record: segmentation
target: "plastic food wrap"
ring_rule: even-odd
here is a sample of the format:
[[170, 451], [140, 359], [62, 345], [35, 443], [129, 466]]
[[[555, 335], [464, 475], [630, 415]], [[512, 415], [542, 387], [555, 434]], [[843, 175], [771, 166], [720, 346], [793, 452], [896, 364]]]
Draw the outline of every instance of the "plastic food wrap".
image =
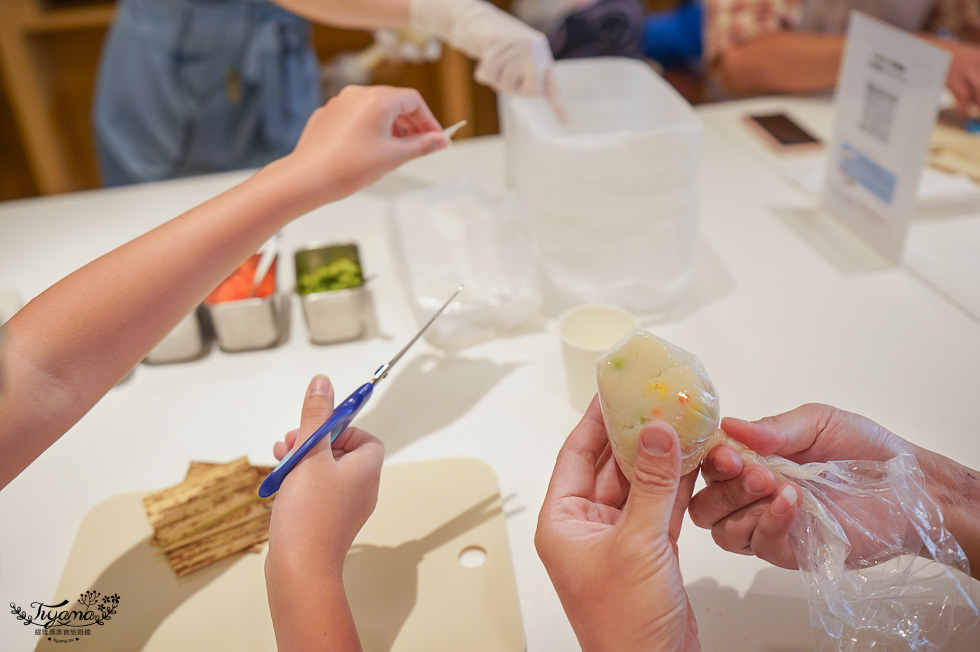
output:
[[698, 358], [645, 331], [636, 330], [598, 359], [596, 369], [600, 401], [613, 452], [626, 477], [631, 477], [639, 431], [644, 423], [658, 418], [675, 426], [681, 442], [683, 472], [693, 471], [713, 447], [723, 443], [738, 451], [745, 463], [764, 464], [773, 471], [777, 481], [791, 480], [802, 488], [800, 508], [791, 536], [796, 560], [803, 575], [813, 624], [827, 633], [838, 650], [942, 650], [976, 623], [978, 612], [967, 557], [944, 525], [940, 507], [924, 488], [923, 476], [913, 455], [901, 455], [885, 462], [841, 461], [800, 465], [777, 456], [760, 456], [721, 431], [718, 395]]
[[680, 438], [682, 454], [682, 472], [686, 474], [698, 466], [709, 448], [706, 444], [719, 436], [720, 415], [717, 394], [704, 368], [695, 356], [642, 330], [635, 330], [599, 359], [596, 364], [597, 382], [605, 422], [614, 454], [626, 477], [631, 477], [639, 434], [643, 424], [652, 420], [666, 421], [674, 427]]
[[396, 252], [420, 323], [425, 323], [460, 283], [466, 288], [426, 333], [426, 339], [437, 346], [449, 349], [459, 348], [518, 329], [536, 314], [543, 301], [529, 234], [504, 203], [478, 190], [467, 182], [458, 182], [403, 194], [393, 200], [391, 210]]

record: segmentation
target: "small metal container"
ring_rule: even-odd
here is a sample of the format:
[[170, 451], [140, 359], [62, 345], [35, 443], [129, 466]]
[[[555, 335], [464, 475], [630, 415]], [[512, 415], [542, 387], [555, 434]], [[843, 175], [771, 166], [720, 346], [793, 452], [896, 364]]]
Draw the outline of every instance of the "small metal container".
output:
[[357, 245], [352, 243], [323, 246], [312, 245], [295, 253], [295, 264], [297, 283], [297, 292], [300, 296], [311, 342], [318, 344], [326, 344], [351, 340], [362, 336], [366, 327], [366, 298], [363, 283], [358, 287], [303, 294], [298, 292], [298, 278], [345, 257], [356, 263], [361, 270], [362, 279], [364, 272], [360, 262]]
[[250, 298], [207, 305], [220, 348], [227, 352], [234, 352], [270, 348], [280, 339], [279, 313], [276, 293], [264, 298]]
[[143, 361], [149, 364], [162, 364], [182, 362], [198, 359], [206, 353], [210, 343], [210, 339], [202, 325], [200, 306], [191, 312], [162, 340], [147, 355]]
[[268, 273], [275, 274], [276, 285], [268, 297], [253, 297], [205, 304], [209, 314], [215, 335], [221, 349], [227, 352], [247, 351], [268, 348], [277, 344], [281, 336], [281, 328], [279, 298], [276, 291], [278, 285], [277, 260], [273, 261]]

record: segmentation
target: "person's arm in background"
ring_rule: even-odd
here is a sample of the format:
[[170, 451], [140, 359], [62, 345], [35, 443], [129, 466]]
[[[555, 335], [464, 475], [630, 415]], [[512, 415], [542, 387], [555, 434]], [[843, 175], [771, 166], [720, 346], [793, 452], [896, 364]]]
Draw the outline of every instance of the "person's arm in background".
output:
[[723, 87], [731, 93], [738, 95], [773, 93], [794, 93], [811, 92], [832, 89], [836, 83], [844, 48], [844, 36], [787, 30], [769, 33], [726, 50], [717, 57], [713, 65], [713, 69]]
[[475, 76], [477, 80], [500, 92], [526, 94], [545, 94], [553, 103], [557, 102], [551, 79], [551, 72], [554, 64], [547, 38], [512, 15], [483, 0], [365, 0], [354, 2], [350, 0], [273, 0], [283, 7], [316, 22], [340, 27], [360, 29], [386, 28], [393, 29], [409, 29], [422, 35], [437, 38], [478, 61]]
[[[713, 66], [714, 73], [724, 88], [735, 95], [775, 93], [802, 93], [833, 89], [836, 84], [845, 46], [844, 36], [797, 31], [780, 31], [766, 34], [729, 49], [718, 55]], [[938, 47], [949, 50], [953, 55], [945, 84], [956, 99], [958, 112], [965, 118], [980, 107], [980, 46], [919, 34], [921, 38]]]
[[[265, 564], [268, 599], [279, 652], [328, 650], [332, 652], [357, 651], [361, 647], [343, 583], [343, 563], [353, 540], [374, 509], [377, 499], [384, 449], [380, 440], [357, 428], [349, 428], [332, 444], [324, 439], [288, 474], [276, 496], [270, 525], [269, 550]], [[288, 451], [295, 449], [332, 415], [334, 394], [329, 380], [321, 375], [312, 380], [304, 400], [300, 428], [287, 434], [285, 443], [279, 441], [274, 448], [275, 457], [281, 460]]]
[[947, 75], [946, 86], [953, 95], [956, 101], [958, 114], [965, 118], [969, 117], [980, 118], [980, 45], [971, 43], [942, 38], [927, 34], [920, 34], [919, 37], [936, 46], [952, 52], [952, 57]]
[[[722, 427], [730, 436], [763, 455], [776, 454], [798, 463], [838, 460], [887, 460], [904, 453], [914, 454], [923, 473], [926, 491], [939, 503], [947, 528], [963, 549], [970, 563], [972, 576], [980, 578], [980, 474], [946, 457], [911, 444], [865, 417], [825, 405], [809, 404], [779, 415], [751, 422], [728, 418], [723, 420]], [[791, 481], [777, 485], [771, 472], [762, 465], [744, 466], [738, 454], [728, 446], [718, 446], [709, 453], [702, 465], [702, 472], [708, 485], [692, 498], [689, 510], [693, 523], [710, 530], [716, 543], [725, 550], [742, 554], [751, 554], [783, 568], [796, 568], [789, 537], [798, 507], [798, 489]]]
[[3, 392], [0, 396], [0, 489], [9, 482], [88, 411], [213, 289], [273, 234], [295, 218], [323, 204], [347, 196], [412, 158], [446, 146], [443, 131], [417, 92], [409, 89], [351, 87], [312, 115], [293, 153], [266, 166], [247, 181], [84, 266], [39, 295], [4, 325]]
[[[845, 36], [838, 34], [822, 33], [800, 30], [805, 8], [800, 0], [704, 0], [705, 12], [703, 27], [706, 69], [725, 90], [735, 95], [814, 92], [832, 89], [836, 84], [845, 46]], [[980, 46], [974, 43], [943, 39], [924, 33], [917, 33], [919, 37], [953, 53], [946, 84], [955, 97], [959, 113], [965, 117], [980, 109]], [[974, 23], [980, 27], [980, 15], [964, 17], [965, 36], [972, 32]]]

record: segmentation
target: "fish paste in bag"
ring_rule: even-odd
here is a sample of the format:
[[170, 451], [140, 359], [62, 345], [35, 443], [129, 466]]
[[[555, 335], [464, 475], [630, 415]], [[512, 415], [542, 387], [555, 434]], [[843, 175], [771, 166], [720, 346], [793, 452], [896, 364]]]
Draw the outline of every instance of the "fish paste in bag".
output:
[[682, 454], [682, 472], [687, 473], [696, 468], [710, 448], [707, 444], [714, 437], [721, 437], [719, 403], [715, 389], [703, 366], [696, 356], [638, 328], [626, 336], [599, 358], [596, 364], [597, 384], [604, 421], [613, 452], [625, 476], [631, 478], [640, 429], [647, 421], [660, 420], [672, 424], [679, 436]]

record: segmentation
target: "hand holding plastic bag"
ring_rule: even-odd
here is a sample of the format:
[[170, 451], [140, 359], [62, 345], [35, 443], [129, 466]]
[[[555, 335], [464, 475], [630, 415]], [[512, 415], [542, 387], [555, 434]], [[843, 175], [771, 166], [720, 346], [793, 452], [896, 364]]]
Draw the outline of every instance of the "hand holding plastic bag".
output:
[[475, 76], [477, 80], [500, 92], [527, 95], [545, 95], [555, 108], [560, 106], [552, 80], [553, 57], [546, 37], [513, 16], [482, 0], [413, 0], [411, 10], [411, 27], [413, 31], [439, 38], [478, 61]]
[[[643, 331], [634, 331], [597, 361], [597, 377], [604, 418], [614, 454], [627, 478], [632, 460], [624, 453], [643, 424], [655, 418], [673, 424], [680, 434], [685, 469], [693, 468], [717, 446], [726, 445], [713, 461], [729, 468], [764, 466], [774, 482], [792, 482], [800, 490], [783, 513], [784, 517], [798, 501], [797, 519], [773, 516], [767, 524], [771, 534], [781, 526], [795, 563], [782, 559], [780, 565], [797, 567], [803, 572], [813, 623], [828, 633], [838, 650], [867, 650], [874, 644], [884, 649], [941, 650], [975, 622], [978, 616], [966, 555], [946, 528], [941, 509], [927, 491], [915, 456], [898, 450], [881, 436], [880, 459], [799, 463], [774, 455], [762, 456], [717, 428], [718, 399], [703, 367], [695, 356]], [[696, 497], [690, 509], [695, 522], [704, 521], [709, 501]]]
[[[755, 555], [779, 567], [797, 569], [797, 563], [788, 537], [795, 519], [798, 496], [797, 488], [790, 484], [778, 484], [771, 470], [764, 465], [743, 463], [742, 457], [729, 446], [720, 445], [710, 450], [700, 468], [708, 485], [699, 493], [690, 510], [693, 523], [711, 531], [715, 540], [724, 550]], [[778, 415], [753, 422], [730, 418], [722, 420], [722, 427], [729, 436], [763, 456], [775, 455], [799, 464], [847, 460], [885, 462], [899, 455], [925, 453], [868, 418], [824, 405], [808, 404]], [[872, 514], [869, 522], [877, 521], [877, 515]], [[783, 497], [788, 491], [792, 501]]]

